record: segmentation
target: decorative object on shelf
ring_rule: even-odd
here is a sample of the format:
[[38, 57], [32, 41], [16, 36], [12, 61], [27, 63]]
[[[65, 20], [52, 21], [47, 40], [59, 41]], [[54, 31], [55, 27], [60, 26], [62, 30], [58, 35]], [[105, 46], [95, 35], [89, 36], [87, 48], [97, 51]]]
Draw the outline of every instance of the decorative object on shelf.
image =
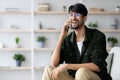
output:
[[89, 12], [101, 12], [106, 11], [102, 8], [91, 8], [90, 7]]
[[63, 11], [66, 11], [67, 9], [67, 8], [64, 4], [62, 8], [63, 8]]
[[110, 27], [111, 25], [112, 29], [118, 29], [119, 23], [118, 19], [114, 18], [116, 19], [112, 19]]
[[20, 67], [23, 61], [25, 61], [25, 56], [19, 53], [15, 53], [13, 57], [14, 60], [16, 60], [16, 66], [19, 67]]
[[55, 30], [55, 28], [47, 28], [47, 30]]
[[116, 12], [120, 12], [120, 6], [118, 6], [120, 5], [116, 6], [115, 10]]
[[93, 28], [97, 28], [98, 27], [98, 23], [96, 22], [89, 22], [88, 25], [88, 27]]
[[0, 48], [3, 48], [3, 44], [1, 42], [0, 44]]
[[49, 11], [49, 7], [50, 7], [49, 3], [44, 3], [40, 4], [40, 2], [38, 6], [38, 11]]
[[115, 46], [115, 44], [119, 43], [118, 42], [117, 38], [113, 37], [108, 37], [107, 40], [109, 49], [110, 48], [111, 48]]
[[10, 12], [18, 12], [19, 10], [19, 8], [11, 7], [7, 7], [9, 8], [5, 8], [5, 11]]
[[14, 24], [9, 27], [12, 29], [17, 29], [17, 25]]
[[42, 48], [44, 47], [45, 42], [47, 39], [47, 38], [43, 36], [39, 36], [38, 35], [37, 40], [39, 43], [39, 47]]
[[21, 38], [17, 37], [15, 38], [16, 46], [14, 47], [19, 48], [20, 48], [20, 43], [19, 45], [20, 39]]
[[39, 24], [39, 29], [42, 29], [42, 25], [40, 21]]

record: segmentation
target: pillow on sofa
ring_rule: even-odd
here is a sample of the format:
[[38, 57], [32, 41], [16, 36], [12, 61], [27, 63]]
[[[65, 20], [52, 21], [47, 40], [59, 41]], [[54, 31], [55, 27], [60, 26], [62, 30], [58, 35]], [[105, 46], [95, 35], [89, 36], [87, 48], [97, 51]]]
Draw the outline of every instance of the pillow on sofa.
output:
[[112, 60], [113, 60], [114, 53], [109, 53], [109, 54], [106, 60], [107, 64], [107, 68], [109, 74], [110, 73], [112, 64]]

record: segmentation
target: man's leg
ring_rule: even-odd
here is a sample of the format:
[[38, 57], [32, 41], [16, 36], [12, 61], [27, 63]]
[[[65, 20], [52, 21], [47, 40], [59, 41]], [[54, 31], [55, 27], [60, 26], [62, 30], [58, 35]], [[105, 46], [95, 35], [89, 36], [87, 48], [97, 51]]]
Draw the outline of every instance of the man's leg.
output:
[[[48, 67], [45, 67], [42, 77], [42, 80], [54, 80], [50, 78], [50, 74], [53, 69], [55, 69], [55, 67], [50, 66], [46, 66]], [[70, 75], [69, 74], [67, 71], [63, 71], [65, 72], [61, 72], [58, 76], [58, 80], [74, 80], [74, 78]]]
[[97, 74], [85, 68], [81, 68], [79, 69], [78, 69], [75, 76], [75, 80], [101, 80]]

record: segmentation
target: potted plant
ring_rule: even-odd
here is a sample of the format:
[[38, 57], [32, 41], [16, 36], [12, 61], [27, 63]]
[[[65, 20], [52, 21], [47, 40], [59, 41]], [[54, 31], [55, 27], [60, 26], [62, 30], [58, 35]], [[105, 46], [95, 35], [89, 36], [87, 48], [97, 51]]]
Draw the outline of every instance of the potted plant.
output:
[[43, 48], [46, 40], [47, 39], [43, 36], [39, 36], [38, 35], [37, 40], [39, 43], [39, 47], [42, 48]]
[[108, 37], [107, 40], [109, 43], [108, 42], [109, 47], [114, 47], [116, 43], [117, 45], [118, 41], [115, 37]]
[[67, 8], [64, 4], [63, 7], [63, 11], [66, 11]]
[[19, 53], [15, 53], [13, 57], [14, 60], [16, 60], [16, 66], [21, 66], [22, 62], [25, 61], [25, 56]]
[[16, 48], [19, 48], [20, 47], [19, 42], [20, 42], [20, 38], [18, 37], [16, 37], [15, 40], [16, 44]]
[[94, 22], [89, 22], [88, 25], [90, 28], [97, 28], [98, 27], [98, 23], [97, 22], [93, 23]]

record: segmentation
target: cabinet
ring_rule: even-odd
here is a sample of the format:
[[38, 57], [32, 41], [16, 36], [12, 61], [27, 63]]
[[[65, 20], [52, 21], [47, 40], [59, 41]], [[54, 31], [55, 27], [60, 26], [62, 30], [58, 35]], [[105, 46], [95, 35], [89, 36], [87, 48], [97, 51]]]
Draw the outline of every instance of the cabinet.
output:
[[[40, 80], [43, 72], [44, 66], [50, 64], [50, 57], [53, 50], [57, 42], [59, 34], [64, 23], [68, 17], [67, 14], [67, 10], [65, 13], [62, 8], [65, 4], [68, 8], [69, 5], [82, 1], [81, 0], [60, 0], [62, 1], [56, 0], [57, 1], [51, 0], [27, 0], [23, 1], [19, 0], [9, 0], [12, 2], [8, 3], [8, 0], [3, 0], [5, 1], [0, 1], [0, 6], [1, 4], [0, 11], [0, 43], [4, 44], [4, 48], [0, 48], [0, 79], [3, 80], [10, 80], [8, 79], [17, 80]], [[99, 29], [106, 34], [107, 38], [109, 36], [114, 36], [118, 38], [118, 40], [120, 40], [118, 36], [119, 36], [120, 31], [120, 27], [119, 25], [118, 29], [110, 29], [110, 27], [109, 27], [112, 19], [117, 18], [119, 22], [120, 21], [118, 17], [120, 16], [120, 12], [114, 12], [113, 6], [115, 6], [118, 1], [116, 0], [113, 2], [110, 0], [112, 6], [112, 7], [110, 6], [105, 7], [106, 11], [105, 12], [101, 12], [89, 13], [88, 16], [88, 20], [86, 23], [86, 24], [90, 21], [98, 21], [99, 25], [100, 25]], [[17, 52], [19, 52], [25, 55], [26, 59], [27, 60], [23, 63], [22, 67], [17, 67], [15, 66], [15, 62], [12, 58], [13, 54]], [[50, 5], [50, 11], [37, 11], [38, 3], [49, 3]], [[36, 40], [38, 36], [45, 36], [47, 39], [46, 43], [44, 48], [39, 48], [39, 45], [37, 41]], [[91, 1], [90, 0], [86, 0], [84, 1], [83, 1], [87, 6], [88, 8], [92, 6], [103, 7], [96, 5], [100, 2], [101, 3], [105, 1], [95, 1], [91, 3]], [[15, 48], [15, 42], [14, 40], [16, 36], [20, 37], [20, 43], [22, 47], [20, 48]], [[4, 11], [5, 6], [6, 7], [18, 7], [19, 9], [19, 11]], [[11, 27], [11, 25], [17, 25], [18, 29], [10, 29]], [[42, 29], [39, 29], [40, 25], [41, 24], [39, 24], [41, 21]], [[112, 10], [109, 10], [110, 7], [111, 7]], [[105, 2], [104, 4], [103, 8], [105, 6]], [[120, 43], [118, 43], [118, 47], [120, 44]], [[17, 77], [12, 77], [15, 76]]]

